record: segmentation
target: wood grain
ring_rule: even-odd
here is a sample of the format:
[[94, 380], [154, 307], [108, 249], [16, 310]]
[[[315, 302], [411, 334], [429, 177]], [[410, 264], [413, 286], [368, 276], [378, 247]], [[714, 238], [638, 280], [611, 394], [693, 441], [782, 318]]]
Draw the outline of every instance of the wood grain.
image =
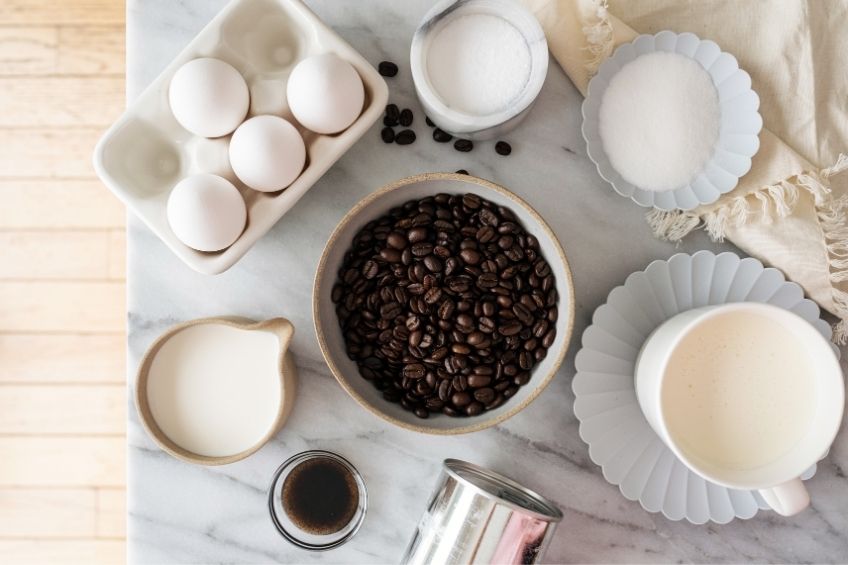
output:
[[121, 232], [106, 230], [84, 231], [0, 231], [0, 249], [4, 249], [4, 260], [0, 262], [0, 280], [21, 279], [41, 280], [50, 279], [100, 280], [109, 279], [119, 280], [124, 278], [123, 258], [125, 241]]
[[[63, 75], [72, 74], [78, 75], [82, 74], [115, 75], [123, 77], [125, 54], [125, 35], [123, 26], [99, 26], [63, 27], [58, 29], [58, 48], [54, 73]], [[118, 98], [122, 104], [125, 98], [123, 88]]]
[[46, 384], [50, 383], [65, 384], [125, 384], [125, 337], [121, 334], [102, 335], [48, 334], [0, 334], [0, 358], [2, 362], [0, 370], [0, 384]]
[[0, 21], [5, 25], [42, 25], [47, 24], [70, 25], [112, 24], [123, 24], [125, 20], [125, 7], [123, 1], [107, 0], [3, 0], [0, 4]]
[[8, 77], [0, 79], [0, 123], [0, 127], [11, 128], [47, 126], [61, 128], [75, 126], [105, 128], [115, 120], [123, 111], [124, 80], [120, 77]]
[[97, 536], [98, 515], [97, 492], [92, 488], [60, 489], [6, 489], [0, 489], [0, 540], [7, 539], [35, 537], [56, 538], [88, 538]]
[[101, 488], [97, 489], [96, 518], [96, 536], [102, 538], [124, 538], [126, 535], [126, 493], [125, 489], [107, 489]]
[[[124, 29], [120, 26], [105, 26], [51, 27], [36, 26], [12, 27], [0, 27], [0, 76], [84, 75], [101, 75], [123, 76], [124, 67]], [[123, 100], [123, 92], [118, 100]]]
[[103, 385], [77, 386], [34, 385], [0, 385], [0, 435], [44, 435], [67, 436], [102, 435], [109, 434], [123, 436], [126, 432], [127, 391], [125, 386]]
[[0, 154], [0, 177], [24, 178], [95, 178], [92, 162], [93, 149], [103, 132], [100, 128], [77, 128], [67, 129], [33, 128], [31, 129], [0, 129], [0, 146], [3, 150]]
[[0, 436], [0, 483], [0, 487], [125, 487], [126, 447], [123, 437], [4, 437]]
[[0, 207], [0, 229], [99, 229], [114, 228], [123, 229], [125, 225], [126, 211], [120, 201], [97, 180], [33, 180], [29, 179], [13, 180], [0, 179], [0, 196], [4, 205]]
[[125, 7], [123, 0], [0, 0], [0, 247], [0, 406], [0, 563], [120, 563], [125, 561], [125, 428], [127, 403], [124, 318], [125, 212], [120, 202], [96, 179], [91, 162], [95, 142], [124, 108], [124, 29]]
[[51, 540], [35, 539], [31, 540], [5, 541], [0, 539], [0, 552], [6, 563], [18, 565], [42, 565], [55, 563], [89, 565], [96, 563], [113, 564], [126, 562], [125, 543], [121, 540]]
[[119, 282], [0, 282], [0, 331], [17, 333], [26, 332], [121, 333], [125, 331], [125, 305], [124, 284]]

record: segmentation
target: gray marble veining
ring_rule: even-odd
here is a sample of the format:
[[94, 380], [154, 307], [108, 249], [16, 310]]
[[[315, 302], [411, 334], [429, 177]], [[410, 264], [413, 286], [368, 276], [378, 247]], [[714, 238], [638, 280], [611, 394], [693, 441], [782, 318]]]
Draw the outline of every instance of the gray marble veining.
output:
[[[412, 33], [431, 3], [425, 0], [308, 0], [310, 7], [372, 62], [388, 59], [398, 62], [402, 71], [389, 82], [392, 102], [416, 110], [417, 143], [404, 147], [382, 144], [376, 125], [233, 269], [217, 277], [200, 276], [184, 265], [136, 219], [130, 217], [128, 244], [130, 390], [139, 359], [148, 345], [171, 324], [196, 317], [227, 314], [263, 319], [283, 314], [298, 328], [292, 347], [300, 372], [300, 393], [289, 423], [267, 447], [240, 463], [213, 469], [184, 464], [161, 452], [143, 432], [129, 397], [129, 557], [133, 563], [289, 562], [389, 563], [398, 560], [414, 529], [444, 458], [457, 457], [491, 467], [552, 498], [566, 512], [548, 555], [550, 562], [848, 562], [848, 434], [842, 433], [809, 485], [814, 506], [794, 519], [763, 512], [752, 520], [701, 526], [671, 522], [623, 498], [589, 459], [572, 412], [573, 360], [582, 331], [611, 288], [654, 259], [703, 248], [724, 249], [696, 233], [679, 247], [653, 240], [643, 220], [644, 211], [618, 195], [597, 176], [579, 133], [581, 97], [555, 63], [551, 63], [546, 84], [529, 117], [508, 137], [515, 151], [508, 157], [496, 156], [492, 143], [481, 143], [468, 155], [432, 141], [414, 96], [407, 61]], [[431, 437], [397, 429], [367, 413], [343, 392], [324, 365], [311, 323], [310, 302], [312, 278], [323, 244], [339, 219], [357, 200], [385, 183], [410, 174], [461, 169], [509, 187], [541, 211], [562, 242], [575, 275], [577, 322], [568, 358], [551, 386], [523, 412], [499, 427], [465, 437]], [[345, 546], [327, 553], [309, 553], [287, 544], [273, 529], [264, 500], [272, 472], [289, 455], [308, 448], [332, 449], [349, 458], [362, 471], [369, 489], [369, 510], [361, 532]], [[128, 0], [128, 98], [138, 94], [224, 4], [225, 0]]]

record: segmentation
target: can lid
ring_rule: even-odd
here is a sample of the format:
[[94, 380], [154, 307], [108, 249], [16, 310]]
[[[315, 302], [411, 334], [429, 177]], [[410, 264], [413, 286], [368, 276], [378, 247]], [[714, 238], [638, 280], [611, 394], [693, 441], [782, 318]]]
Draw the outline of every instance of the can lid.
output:
[[511, 479], [489, 470], [467, 462], [455, 459], [445, 459], [444, 464], [446, 472], [462, 483], [470, 486], [485, 496], [494, 499], [523, 513], [532, 515], [547, 522], [559, 522], [563, 517], [562, 511], [555, 504], [533, 491], [522, 486]]

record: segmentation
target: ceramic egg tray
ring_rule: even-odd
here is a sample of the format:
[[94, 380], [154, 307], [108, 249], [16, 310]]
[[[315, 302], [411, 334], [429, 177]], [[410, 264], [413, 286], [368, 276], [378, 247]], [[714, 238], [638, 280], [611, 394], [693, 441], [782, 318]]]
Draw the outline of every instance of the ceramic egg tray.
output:
[[[94, 165], [99, 177], [131, 210], [189, 266], [202, 273], [217, 274], [227, 270], [247, 252], [371, 126], [382, 114], [388, 98], [388, 87], [373, 66], [327, 26], [299, 0], [233, 0], [203, 29], [137, 99], [100, 140], [95, 150]], [[241, 72], [249, 86], [251, 101], [248, 117], [263, 114], [279, 115], [291, 121], [303, 136], [307, 151], [307, 163], [301, 175], [286, 189], [273, 193], [264, 193], [248, 188], [236, 178], [229, 165], [228, 152], [229, 136], [213, 139], [197, 137], [181, 127], [172, 114], [168, 103], [168, 89], [173, 75], [184, 63], [199, 57], [214, 57], [229, 63]], [[295, 121], [286, 104], [285, 87], [289, 73], [299, 61], [309, 56], [331, 51], [354, 66], [362, 80], [365, 90], [365, 101], [362, 113], [350, 127], [338, 134], [322, 135], [305, 129]], [[196, 251], [183, 244], [172, 231], [167, 221], [166, 206], [171, 189], [184, 177], [206, 172], [220, 175], [234, 183], [246, 202], [248, 217], [245, 231], [229, 248], [213, 253]]]

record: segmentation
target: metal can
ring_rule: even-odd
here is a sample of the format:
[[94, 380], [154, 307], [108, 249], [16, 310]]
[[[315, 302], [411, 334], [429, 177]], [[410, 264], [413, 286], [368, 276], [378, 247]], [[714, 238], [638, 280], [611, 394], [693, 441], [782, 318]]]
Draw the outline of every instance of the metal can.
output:
[[501, 475], [475, 465], [455, 459], [447, 459], [427, 508], [400, 563], [417, 565], [432, 564], [530, 564], [540, 562], [563, 515], [554, 504], [532, 491]]

